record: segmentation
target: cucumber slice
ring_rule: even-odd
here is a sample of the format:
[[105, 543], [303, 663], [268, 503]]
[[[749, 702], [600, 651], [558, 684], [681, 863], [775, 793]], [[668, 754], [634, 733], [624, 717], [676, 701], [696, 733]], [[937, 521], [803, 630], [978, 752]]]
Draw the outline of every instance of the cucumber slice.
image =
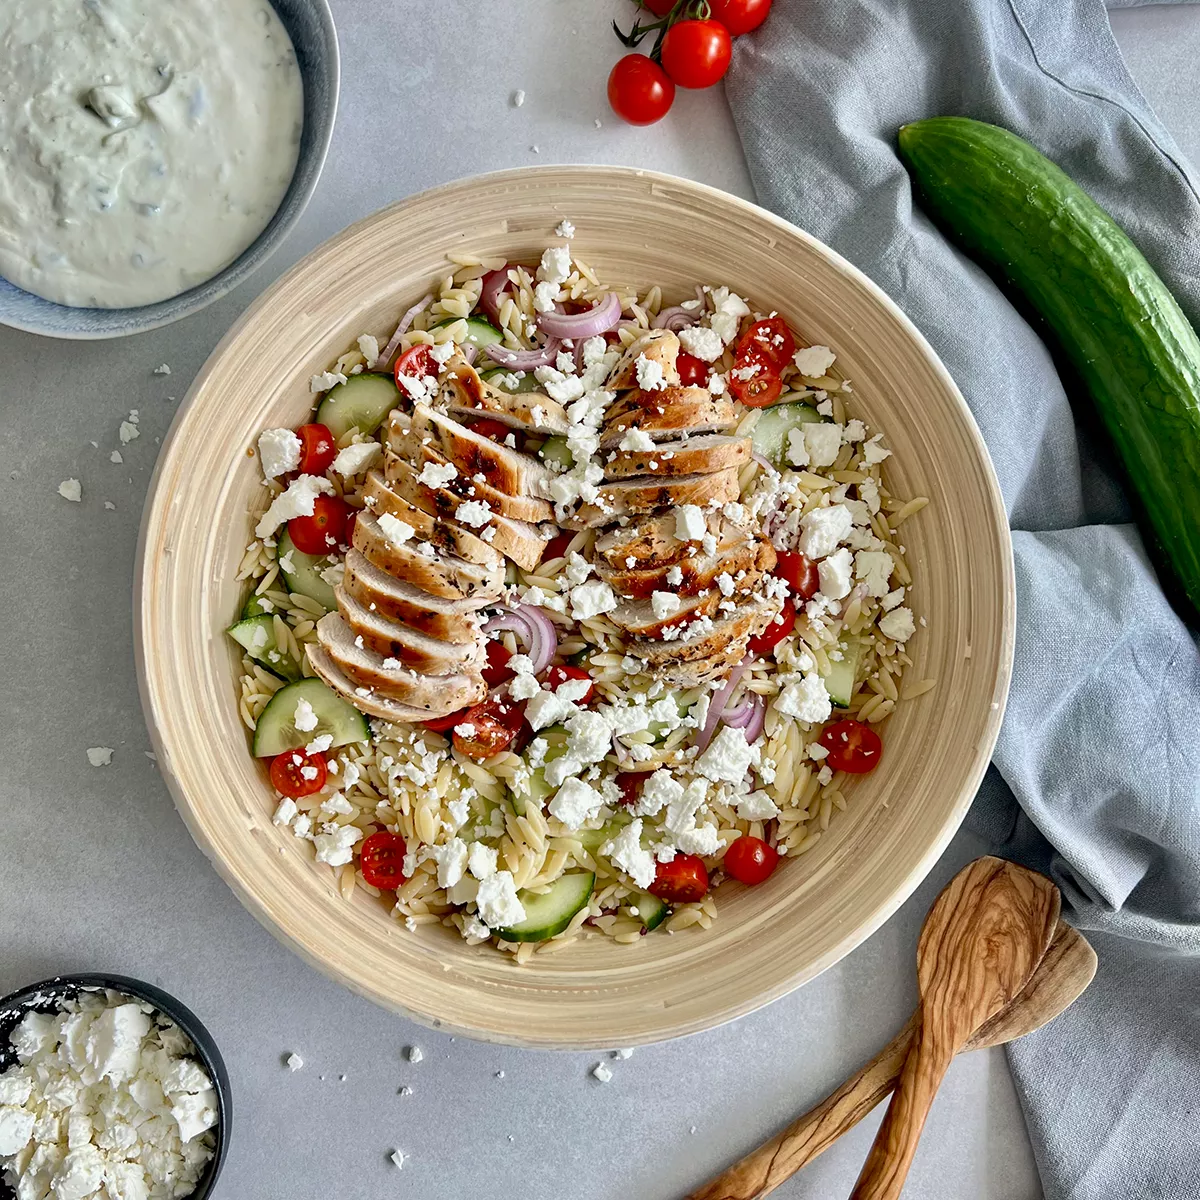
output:
[[[324, 733], [332, 736], [331, 748], [368, 740], [370, 733], [365, 717], [318, 679], [310, 678], [289, 684], [276, 693], [259, 717], [254, 735], [252, 752], [255, 757], [271, 757], [289, 750], [301, 749]], [[294, 719], [297, 706], [301, 699], [309, 701], [318, 722], [314, 729], [302, 732], [296, 729]]]
[[862, 643], [856, 639], [847, 639], [838, 645], [843, 657], [837, 661], [831, 661], [830, 670], [824, 681], [831, 700], [835, 706], [843, 708], [848, 707], [856, 685], [858, 668], [862, 650]]
[[[655, 721], [650, 721], [647, 728], [656, 743], [664, 741], [672, 731], [667, 722]], [[674, 699], [680, 719], [687, 717], [690, 710], [690, 705], [684, 703], [680, 691], [671, 691], [664, 698]]]
[[796, 402], [768, 407], [762, 411], [752, 433], [752, 449], [781, 469], [787, 469], [786, 453], [788, 444], [788, 435], [793, 428], [812, 423], [823, 423], [828, 420], [806, 403]]
[[[477, 317], [466, 318], [467, 332], [463, 342], [475, 345], [480, 351], [488, 345], [497, 344], [503, 340], [503, 335], [501, 331], [487, 321]], [[456, 323], [463, 318], [449, 318], [432, 327], [435, 329], [447, 327]]]
[[525, 372], [518, 381], [515, 388], [507, 387], [504, 381], [509, 374], [517, 374], [502, 367], [498, 367], [481, 373], [481, 378], [495, 387], [512, 394], [536, 392], [541, 390], [541, 386], [532, 372]]
[[300, 679], [303, 674], [300, 664], [288, 653], [279, 650], [275, 638], [273, 616], [261, 614], [239, 621], [227, 630], [228, 634], [247, 651], [250, 658], [259, 663], [278, 676], [290, 682]]
[[563, 470], [570, 470], [575, 464], [574, 456], [569, 448], [565, 437], [555, 435], [549, 437], [538, 452], [538, 457], [549, 465], [560, 465]]
[[346, 383], [337, 385], [326, 394], [317, 410], [316, 421], [326, 426], [338, 441], [353, 428], [365, 435], [374, 435], [389, 412], [400, 403], [400, 393], [393, 380], [387, 376], [375, 373], [363, 373], [349, 378]]
[[597, 829], [582, 829], [570, 834], [593, 856], [599, 853], [602, 846], [616, 837], [624, 826], [628, 824], [630, 819], [627, 815], [618, 815]]
[[643, 892], [631, 897], [630, 904], [638, 909], [638, 916], [645, 929], [649, 931], [658, 927], [670, 913], [670, 908], [663, 900], [649, 893]]
[[590, 899], [596, 878], [589, 871], [563, 875], [553, 882], [546, 892], [531, 894], [525, 891], [517, 892], [526, 912], [524, 920], [510, 927], [492, 930], [500, 939], [513, 942], [540, 942], [561, 933]]
[[273, 606], [269, 608], [264, 598], [252, 592], [244, 604], [241, 614], [242, 620], [274, 612]]
[[517, 816], [525, 815], [527, 803], [540, 810], [555, 791], [545, 780], [544, 766], [565, 754], [569, 733], [563, 725], [555, 725], [547, 728], [536, 735], [547, 740], [549, 744], [542, 766], [530, 769], [528, 779], [519, 785], [513, 780], [508, 780], [509, 799]]
[[329, 569], [337, 560], [324, 556], [313, 556], [297, 550], [286, 528], [279, 540], [277, 554], [281, 571], [289, 591], [305, 596], [324, 606], [328, 612], [336, 610], [336, 600], [333, 587], [323, 578], [321, 572]]

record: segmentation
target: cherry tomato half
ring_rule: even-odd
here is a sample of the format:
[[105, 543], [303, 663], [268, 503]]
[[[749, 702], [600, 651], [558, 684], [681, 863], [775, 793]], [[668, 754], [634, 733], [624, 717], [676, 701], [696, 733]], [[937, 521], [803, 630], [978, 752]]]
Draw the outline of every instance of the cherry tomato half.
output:
[[481, 436], [503, 443], [505, 438], [514, 431], [500, 421], [488, 418], [482, 418], [471, 423], [468, 427], [471, 431]]
[[434, 732], [444, 733], [452, 729], [454, 725], [461, 723], [469, 710], [463, 709], [445, 715], [422, 722], [423, 727]]
[[[524, 721], [525, 705], [498, 698], [490, 698], [463, 712], [453, 734], [453, 746], [465, 756], [477, 761], [484, 761], [507, 749], [517, 736]], [[458, 732], [459, 726], [465, 730], [469, 727], [470, 732]]]
[[337, 454], [337, 447], [332, 433], [324, 424], [310, 423], [301, 426], [295, 431], [301, 442], [301, 454], [297, 470], [304, 474], [322, 475], [330, 468]]
[[704, 386], [707, 382], [709, 375], [709, 365], [699, 358], [686, 353], [680, 353], [677, 358], [677, 368], [682, 386]]
[[486, 664], [482, 670], [482, 677], [489, 688], [494, 688], [512, 679], [516, 673], [507, 666], [512, 654], [500, 640], [493, 639], [486, 642]]
[[397, 385], [403, 390], [401, 376], [412, 378], [422, 378], [438, 375], [438, 363], [432, 358], [431, 346], [424, 344], [419, 344], [402, 354], [395, 363], [394, 372]]
[[780, 857], [777, 851], [762, 840], [748, 835], [743, 835], [733, 842], [724, 856], [723, 863], [726, 874], [747, 885], [756, 885], [763, 882], [772, 874], [778, 863]]
[[272, 784], [282, 795], [295, 799], [320, 792], [327, 780], [327, 764], [322, 755], [310, 755], [301, 750], [289, 750], [278, 755], [272, 760], [269, 771]]
[[779, 619], [772, 622], [758, 635], [750, 639], [747, 647], [749, 653], [759, 655], [766, 654], [791, 633], [795, 625], [796, 615], [795, 608], [786, 598]]
[[568, 531], [557, 535], [547, 543], [542, 558], [542, 562], [548, 562], [565, 556], [569, 545], [575, 534]]
[[330, 495], [318, 495], [314, 501], [313, 515], [292, 518], [288, 523], [288, 532], [297, 549], [306, 554], [318, 556], [326, 555], [344, 543], [347, 523], [352, 510], [341, 497]]
[[365, 881], [372, 886], [384, 890], [393, 890], [403, 885], [407, 880], [403, 872], [403, 862], [407, 852], [405, 839], [400, 835], [384, 829], [373, 834], [364, 841], [361, 848], [360, 868]]
[[672, 904], [692, 903], [701, 900], [708, 891], [709, 881], [707, 868], [701, 858], [688, 854], [678, 853], [669, 863], [657, 863], [655, 879], [648, 889], [651, 893]]
[[777, 565], [771, 573], [787, 582], [793, 595], [805, 600], [811, 599], [819, 589], [819, 575], [817, 565], [803, 554], [795, 551], [777, 551]]
[[551, 667], [545, 676], [544, 687], [556, 693], [560, 686], [569, 680], [588, 680], [588, 689], [581, 698], [573, 702], [579, 704], [588, 704], [595, 695], [595, 687], [591, 680], [590, 673], [584, 668], [572, 665], [557, 665]]
[[757, 348], [750, 346], [736, 355], [734, 368], [729, 372], [728, 379], [730, 392], [747, 407], [764, 407], [774, 402], [782, 394], [783, 388], [778, 372], [773, 363], [760, 353]]
[[643, 771], [623, 772], [616, 775], [616, 783], [620, 791], [620, 805], [633, 808], [640, 799], [648, 773]]
[[691, 89], [706, 88], [720, 81], [728, 69], [731, 57], [731, 41], [729, 31], [719, 21], [711, 20], [681, 20], [669, 28], [662, 42], [661, 57], [663, 68], [672, 81], [679, 86]]
[[830, 752], [825, 761], [833, 770], [857, 774], [868, 773], [878, 765], [882, 751], [882, 742], [878, 734], [866, 724], [850, 719], [844, 719], [824, 728], [818, 741]]
[[780, 317], [758, 320], [748, 328], [739, 341], [737, 349], [737, 357], [749, 359], [753, 354], [760, 361], [773, 367], [776, 373], [780, 373], [790, 362], [796, 350], [795, 340], [788, 326]]
[[710, 9], [712, 18], [723, 24], [733, 38], [758, 28], [766, 18], [771, 8], [772, 0], [709, 0]]
[[664, 117], [674, 101], [675, 85], [664, 70], [647, 56], [631, 53], [618, 60], [610, 74], [607, 87], [609, 103], [615, 113], [631, 125], [649, 125]]

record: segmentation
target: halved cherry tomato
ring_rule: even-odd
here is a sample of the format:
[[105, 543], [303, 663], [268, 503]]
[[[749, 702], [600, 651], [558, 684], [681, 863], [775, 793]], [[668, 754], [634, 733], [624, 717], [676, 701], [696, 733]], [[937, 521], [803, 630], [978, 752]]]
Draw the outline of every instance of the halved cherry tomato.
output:
[[578, 704], [588, 704], [595, 694], [595, 687], [591, 680], [590, 673], [584, 668], [571, 665], [557, 665], [551, 667], [546, 674], [544, 681], [544, 688], [556, 692], [561, 685], [569, 680], [587, 680], [589, 684], [588, 690], [583, 694], [582, 698], [574, 702]]
[[368, 837], [363, 843], [361, 849], [360, 867], [364, 880], [372, 886], [384, 890], [393, 890], [403, 885], [407, 880], [403, 872], [403, 862], [407, 852], [405, 840], [401, 835], [382, 829]]
[[782, 611], [778, 619], [772, 622], [758, 635], [750, 639], [747, 652], [758, 655], [766, 654], [791, 633], [795, 625], [796, 615], [795, 609], [788, 599], [785, 599]]
[[323, 475], [332, 464], [337, 454], [337, 447], [332, 433], [324, 424], [310, 423], [299, 427], [296, 431], [301, 443], [301, 452], [298, 469], [303, 474]]
[[635, 772], [622, 772], [617, 774], [616, 783], [620, 791], [620, 804], [627, 807], [634, 807], [640, 799], [649, 772], [637, 771]]
[[340, 497], [332, 495], [318, 495], [314, 501], [313, 515], [292, 518], [288, 523], [288, 532], [297, 549], [306, 554], [318, 556], [327, 554], [345, 541], [345, 532], [351, 509]]
[[702, 386], [706, 384], [709, 376], [709, 365], [699, 358], [686, 353], [680, 353], [677, 358], [677, 368], [682, 386]]
[[661, 45], [661, 59], [663, 68], [672, 81], [679, 86], [691, 89], [706, 88], [720, 81], [729, 67], [731, 56], [731, 41], [729, 31], [716, 20], [689, 20], [678, 21], [668, 29]]
[[819, 575], [817, 565], [803, 554], [795, 551], [777, 551], [777, 565], [771, 573], [787, 582], [793, 595], [805, 600], [811, 599], [819, 589]]
[[552, 561], [565, 556], [568, 547], [574, 536], [574, 532], [566, 531], [557, 535], [547, 543], [542, 558], [543, 562]]
[[726, 873], [744, 884], [753, 885], [761, 883], [771, 875], [778, 863], [780, 856], [776, 850], [760, 839], [744, 834], [733, 842], [724, 856], [723, 865]]
[[[476, 761], [486, 760], [507, 749], [517, 736], [524, 721], [525, 704], [497, 698], [490, 698], [462, 713], [453, 733], [453, 745], [459, 752]], [[459, 727], [464, 729], [463, 733], [458, 732]]]
[[489, 688], [497, 687], [513, 678], [516, 673], [507, 666], [512, 654], [500, 640], [493, 639], [486, 642], [486, 664], [482, 670], [482, 677]]
[[706, 866], [700, 858], [688, 854], [678, 853], [669, 863], [657, 863], [655, 879], [648, 889], [653, 894], [670, 903], [677, 904], [697, 902], [703, 898], [709, 887], [709, 879]]
[[614, 66], [608, 80], [607, 91], [609, 102], [614, 112], [628, 123], [639, 126], [652, 124], [666, 115], [675, 98], [675, 84], [664, 70], [650, 58], [642, 54], [630, 53], [621, 58]]
[[443, 733], [453, 728], [453, 726], [461, 723], [469, 709], [462, 709], [445, 715], [422, 722], [423, 727], [434, 732]]
[[422, 378], [438, 375], [438, 365], [432, 356], [431, 347], [426, 344], [419, 344], [411, 348], [399, 357], [395, 363], [394, 372], [397, 385], [403, 390], [401, 376], [412, 378]]
[[[765, 407], [775, 402], [783, 392], [783, 386], [778, 374], [762, 363], [746, 362], [739, 359], [733, 370], [728, 374], [729, 389], [743, 405], [750, 407]], [[757, 370], [744, 379], [738, 373], [746, 369], [757, 365]]]
[[773, 367], [776, 373], [781, 372], [790, 362], [796, 350], [794, 337], [786, 323], [781, 318], [775, 317], [757, 321], [748, 328], [739, 341], [736, 355], [738, 359], [749, 358], [752, 352], [764, 363]]
[[834, 770], [857, 774], [868, 773], [878, 765], [882, 751], [882, 742], [878, 734], [866, 724], [847, 718], [826, 727], [821, 733], [819, 741], [829, 752], [825, 762]]
[[[723, 24], [733, 38], [758, 28], [766, 18], [771, 8], [772, 0], [708, 0], [712, 18]], [[651, 4], [652, 11], [659, 12]]]
[[285, 796], [295, 799], [320, 792], [327, 780], [327, 766], [324, 757], [316, 754], [310, 755], [300, 750], [290, 750], [277, 755], [272, 761], [269, 769], [271, 781], [276, 790]]
[[499, 421], [489, 418], [482, 418], [471, 423], [468, 427], [472, 432], [495, 441], [503, 442], [506, 437], [514, 432], [511, 428]]

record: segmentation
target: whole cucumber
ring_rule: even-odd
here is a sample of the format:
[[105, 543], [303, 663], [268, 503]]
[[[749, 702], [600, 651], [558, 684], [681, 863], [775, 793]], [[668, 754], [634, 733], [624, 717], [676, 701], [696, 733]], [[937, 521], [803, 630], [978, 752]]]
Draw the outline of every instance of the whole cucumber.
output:
[[1062, 353], [1078, 373], [1110, 433], [1162, 553], [1194, 608], [1200, 613], [1200, 339], [1161, 279], [1113, 219], [1058, 167], [1027, 142], [1007, 130], [967, 118], [947, 117], [916, 121], [899, 130], [899, 149], [923, 206], [965, 250], [1018, 292], [1049, 326]]

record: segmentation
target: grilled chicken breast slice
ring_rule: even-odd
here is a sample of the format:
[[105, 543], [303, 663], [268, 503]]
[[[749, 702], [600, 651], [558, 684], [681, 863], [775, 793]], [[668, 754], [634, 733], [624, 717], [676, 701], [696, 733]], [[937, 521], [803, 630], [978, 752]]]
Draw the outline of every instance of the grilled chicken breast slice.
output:
[[716, 657], [728, 651], [743, 656], [749, 639], [762, 632], [780, 613], [783, 600], [752, 595], [731, 612], [720, 611], [708, 621], [694, 622], [690, 620], [683, 628], [679, 637], [673, 640], [638, 639], [628, 648], [630, 653], [645, 660], [652, 669]]
[[422, 708], [401, 702], [367, 688], [358, 687], [334, 662], [330, 656], [319, 644], [308, 644], [305, 649], [310, 663], [319, 678], [361, 712], [396, 724], [419, 723], [456, 712], [454, 708], [437, 706]]
[[452, 415], [460, 419], [485, 416], [500, 421], [516, 430], [547, 434], [565, 434], [569, 426], [563, 405], [540, 392], [510, 393], [485, 381], [461, 354], [457, 353], [446, 362], [437, 402]]
[[646, 599], [657, 591], [667, 591], [682, 596], [696, 595], [709, 588], [720, 590], [720, 580], [727, 575], [730, 594], [751, 589], [764, 572], [769, 572], [775, 565], [777, 555], [769, 541], [763, 538], [749, 538], [713, 555], [684, 556], [675, 564], [631, 569], [616, 569], [601, 561], [596, 564], [597, 574], [618, 593], [631, 599]]
[[673, 331], [666, 329], [651, 329], [632, 342], [610, 373], [606, 386], [615, 391], [639, 388], [641, 384], [638, 377], [638, 359], [644, 356], [647, 361], [657, 364], [667, 385], [678, 385], [677, 357], [680, 351], [679, 339]]
[[616, 450], [631, 429], [641, 430], [657, 442], [705, 434], [728, 432], [737, 425], [738, 416], [735, 404], [724, 396], [713, 396], [706, 388], [688, 387], [669, 387], [660, 391], [630, 393], [607, 410], [600, 448], [606, 451]]
[[704, 507], [736, 501], [740, 495], [737, 469], [730, 468], [723, 471], [659, 480], [649, 476], [612, 482], [601, 487], [595, 504], [583, 504], [561, 524], [569, 528], [583, 528], [607, 524], [620, 517], [652, 512], [657, 509], [692, 504]]
[[605, 479], [613, 480], [645, 475], [661, 478], [709, 472], [730, 468], [741, 469], [750, 459], [752, 444], [751, 439], [715, 434], [704, 434], [687, 440], [659, 443], [651, 450], [619, 450], [609, 453], [604, 463]]
[[[680, 563], [695, 545], [676, 538], [676, 515], [672, 511], [640, 517], [606, 531], [596, 538], [594, 549], [596, 557], [615, 569], [648, 569]], [[705, 512], [707, 530], [718, 539], [718, 553], [752, 535], [750, 530], [732, 523], [718, 509]]]
[[364, 648], [371, 650], [387, 659], [394, 659], [411, 670], [434, 675], [473, 671], [480, 665], [483, 654], [482, 634], [471, 642], [453, 642], [430, 637], [408, 626], [382, 616], [377, 610], [372, 610], [341, 587], [335, 593], [339, 611], [356, 636], [362, 639]]

